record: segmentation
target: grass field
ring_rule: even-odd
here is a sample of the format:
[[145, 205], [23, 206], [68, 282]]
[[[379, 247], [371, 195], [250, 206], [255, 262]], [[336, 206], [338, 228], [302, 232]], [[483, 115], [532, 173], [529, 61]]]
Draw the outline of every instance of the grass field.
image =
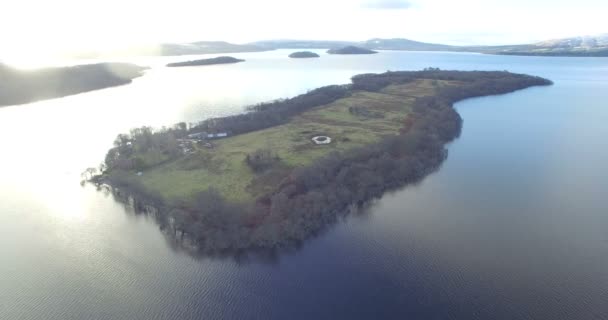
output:
[[[351, 149], [379, 141], [383, 136], [398, 134], [415, 98], [434, 94], [437, 87], [458, 84], [446, 81], [434, 81], [422, 79], [408, 84], [390, 86], [379, 92], [356, 91], [349, 97], [338, 100], [330, 104], [318, 107], [296, 116], [287, 124], [215, 141], [216, 147], [212, 149], [198, 148], [194, 154], [183, 156], [176, 160], [162, 164], [144, 171], [142, 176], [137, 176], [133, 173], [126, 173], [134, 179], [139, 179], [146, 187], [159, 192], [170, 202], [190, 199], [197, 193], [212, 187], [221, 192], [228, 200], [242, 202], [250, 201], [261, 195], [270, 191], [295, 167], [304, 166], [332, 152]], [[256, 174], [244, 162], [245, 156], [259, 149], [270, 149], [280, 157], [280, 162], [265, 173]], [[356, 115], [349, 111], [350, 107], [364, 108], [382, 115], [382, 117], [372, 117]], [[311, 140], [312, 136], [326, 135], [332, 138], [332, 143], [327, 145], [315, 145]]]

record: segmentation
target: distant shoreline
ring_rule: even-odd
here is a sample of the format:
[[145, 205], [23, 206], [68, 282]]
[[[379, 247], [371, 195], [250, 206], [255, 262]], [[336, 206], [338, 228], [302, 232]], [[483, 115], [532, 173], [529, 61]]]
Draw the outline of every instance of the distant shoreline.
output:
[[128, 84], [134, 79], [143, 75], [144, 67], [126, 63], [99, 63], [64, 67], [46, 68], [35, 70], [19, 70], [0, 64], [0, 77], [2, 81], [0, 88], [0, 107], [25, 104], [43, 100], [52, 99]]
[[392, 38], [388, 39], [376, 38], [363, 41], [330, 41], [308, 40], [273, 40], [252, 42], [252, 45], [269, 49], [325, 49], [340, 48], [352, 46], [372, 50], [408, 51], [457, 52], [464, 52], [503, 55], [532, 56], [578, 57], [608, 57], [608, 33], [595, 37], [579, 37], [554, 40], [530, 44], [478, 46], [474, 45], [464, 46], [421, 42], [400, 38]]
[[519, 51], [506, 51], [502, 52], [490, 53], [496, 55], [522, 56], [548, 57], [608, 57], [608, 49], [603, 50], [593, 51], [552, 51]]

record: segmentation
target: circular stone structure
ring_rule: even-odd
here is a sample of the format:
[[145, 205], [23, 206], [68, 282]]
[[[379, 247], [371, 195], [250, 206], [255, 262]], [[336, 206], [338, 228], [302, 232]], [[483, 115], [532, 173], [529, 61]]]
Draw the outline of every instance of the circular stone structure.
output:
[[326, 136], [316, 136], [312, 138], [312, 141], [317, 145], [321, 145], [330, 144], [332, 140], [331, 139], [330, 137]]

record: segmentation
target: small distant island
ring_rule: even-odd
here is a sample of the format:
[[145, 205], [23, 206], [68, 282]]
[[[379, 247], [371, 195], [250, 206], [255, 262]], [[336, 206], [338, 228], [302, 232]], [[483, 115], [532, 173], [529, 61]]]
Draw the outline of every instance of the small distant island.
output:
[[167, 64], [167, 67], [180, 67], [197, 66], [201, 66], [221, 64], [229, 64], [243, 62], [246, 60], [238, 59], [233, 57], [227, 56], [222, 56], [220, 57], [212, 58], [187, 61], [181, 62], [171, 63]]
[[346, 46], [346, 47], [331, 49], [326, 52], [330, 54], [345, 55], [351, 55], [370, 54], [375, 54], [379, 52], [370, 49], [358, 47], [356, 46]]
[[131, 83], [133, 79], [141, 76], [146, 68], [132, 64], [124, 63], [99, 63], [93, 64], [31, 70], [21, 70], [0, 64], [0, 106], [19, 105], [41, 100], [57, 98], [120, 85]]
[[171, 127], [155, 130], [149, 127], [135, 128], [128, 133], [118, 135], [99, 170], [91, 168], [84, 173], [94, 183], [111, 187], [117, 197], [138, 210], [152, 212], [167, 235], [198, 253], [210, 254], [239, 250], [283, 247], [309, 238], [350, 212], [388, 191], [419, 181], [438, 168], [447, 156], [446, 144], [459, 136], [463, 121], [453, 107], [454, 102], [469, 98], [507, 93], [534, 86], [551, 85], [551, 81], [538, 77], [506, 72], [468, 71], [445, 71], [434, 68], [428, 68], [422, 71], [406, 71], [359, 75], [352, 78], [352, 84], [326, 86], [292, 98], [273, 101], [252, 106], [243, 114], [205, 120], [192, 127], [182, 122]]
[[307, 51], [298, 51], [300, 52], [295, 52], [290, 54], [288, 57], [291, 58], [318, 58], [321, 56], [318, 54], [313, 52]]

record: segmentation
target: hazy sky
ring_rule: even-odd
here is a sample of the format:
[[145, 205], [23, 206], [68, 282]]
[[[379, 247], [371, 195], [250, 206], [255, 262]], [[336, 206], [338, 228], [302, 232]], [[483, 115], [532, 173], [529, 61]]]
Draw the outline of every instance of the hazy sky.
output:
[[451, 44], [503, 44], [524, 43], [551, 38], [608, 32], [608, 0], [583, 0], [571, 1], [549, 0], [306, 0], [43, 0], [3, 0], [0, 16], [0, 56], [26, 52], [35, 48], [45, 48], [49, 53], [60, 49], [114, 47], [129, 44], [168, 41], [219, 40], [238, 42], [280, 38], [307, 39], [361, 40], [373, 37], [403, 37], [421, 41]]

